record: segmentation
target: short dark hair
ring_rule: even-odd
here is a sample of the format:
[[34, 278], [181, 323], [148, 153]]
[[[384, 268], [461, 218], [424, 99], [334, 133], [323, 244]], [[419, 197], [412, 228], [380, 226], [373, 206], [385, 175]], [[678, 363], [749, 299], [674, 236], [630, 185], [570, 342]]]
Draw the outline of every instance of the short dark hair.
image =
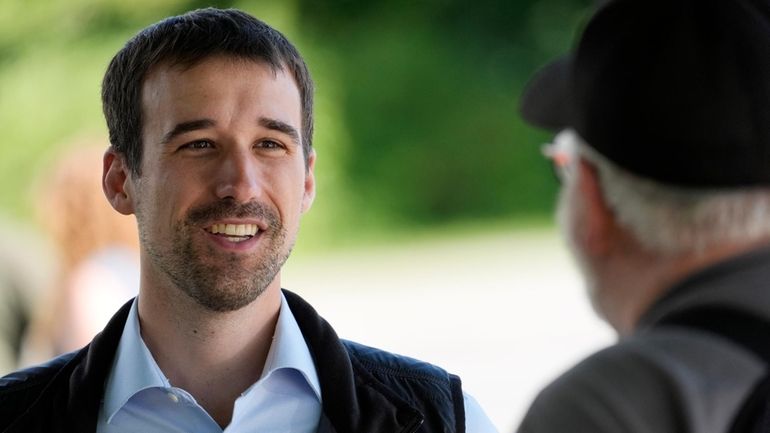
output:
[[161, 63], [190, 67], [214, 55], [220, 55], [266, 63], [275, 71], [288, 68], [298, 87], [301, 101], [302, 129], [302, 144], [306, 162], [312, 147], [313, 121], [313, 83], [307, 66], [296, 48], [279, 32], [263, 22], [240, 10], [205, 8], [165, 19], [144, 29], [126, 43], [109, 64], [102, 85], [102, 102], [112, 148], [124, 156], [129, 170], [135, 175], [141, 175], [141, 162], [143, 151], [141, 139], [143, 121], [142, 117], [141, 92], [145, 78], [151, 69]]

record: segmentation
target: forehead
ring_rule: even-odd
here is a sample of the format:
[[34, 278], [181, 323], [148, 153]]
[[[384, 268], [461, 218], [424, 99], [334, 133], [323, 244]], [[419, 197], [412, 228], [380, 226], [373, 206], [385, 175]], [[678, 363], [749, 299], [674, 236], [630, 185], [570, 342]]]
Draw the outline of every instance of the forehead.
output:
[[[298, 86], [286, 67], [276, 68], [265, 62], [224, 56], [212, 56], [191, 64], [165, 62], [154, 66], [147, 74], [140, 89], [143, 114], [170, 114], [168, 110], [172, 108], [181, 115], [189, 115], [200, 114], [208, 108], [216, 108], [218, 104], [248, 104], [261, 106], [269, 111], [275, 111], [291, 118], [284, 121], [300, 120], [300, 105], [301, 101]], [[163, 111], [152, 113], [159, 108]]]

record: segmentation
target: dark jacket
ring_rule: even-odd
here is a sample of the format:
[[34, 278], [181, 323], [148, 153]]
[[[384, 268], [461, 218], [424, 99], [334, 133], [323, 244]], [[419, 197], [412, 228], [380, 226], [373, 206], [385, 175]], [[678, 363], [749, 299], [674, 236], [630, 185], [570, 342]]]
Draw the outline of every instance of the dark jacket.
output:
[[[464, 432], [464, 402], [459, 378], [429, 364], [340, 339], [331, 327], [310, 305], [292, 292], [283, 291], [307, 343], [316, 366], [323, 396], [323, 412], [318, 433], [431, 432]], [[0, 380], [0, 432], [38, 432], [94, 432], [105, 385], [130, 307], [130, 302], [119, 310], [106, 327], [89, 345], [79, 351], [60, 356], [45, 364], [10, 374]]]

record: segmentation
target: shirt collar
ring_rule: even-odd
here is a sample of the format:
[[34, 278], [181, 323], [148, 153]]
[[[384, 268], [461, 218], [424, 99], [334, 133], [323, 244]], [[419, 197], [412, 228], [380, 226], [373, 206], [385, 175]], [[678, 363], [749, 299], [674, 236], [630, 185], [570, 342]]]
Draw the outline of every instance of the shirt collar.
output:
[[285, 369], [294, 369], [301, 373], [320, 401], [321, 397], [320, 384], [312, 357], [303, 335], [285, 298], [282, 293], [280, 312], [272, 342], [260, 380], [267, 378], [276, 370]]
[[141, 337], [138, 313], [138, 298], [134, 298], [118, 347], [111, 371], [108, 377], [105, 390], [104, 409], [108, 423], [118, 410], [124, 406], [133, 395], [142, 390], [155, 387], [165, 388], [170, 387], [170, 383], [158, 366]]
[[[138, 298], [135, 298], [130, 310], [106, 384], [103, 410], [108, 422], [128, 401], [131, 397], [142, 390], [155, 387], [170, 388], [171, 384], [162, 372], [141, 337], [138, 313]], [[273, 339], [260, 380], [267, 378], [274, 372], [281, 369], [293, 369], [299, 371], [310, 386], [320, 401], [321, 397], [321, 387], [312, 357], [296, 320], [283, 294], [281, 294], [281, 306]]]

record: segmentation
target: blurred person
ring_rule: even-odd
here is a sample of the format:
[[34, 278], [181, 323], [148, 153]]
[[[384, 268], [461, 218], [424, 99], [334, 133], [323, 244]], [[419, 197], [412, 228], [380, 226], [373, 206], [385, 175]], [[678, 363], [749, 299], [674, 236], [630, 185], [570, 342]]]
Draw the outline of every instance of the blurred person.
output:
[[141, 31], [112, 59], [103, 83], [103, 104], [112, 143], [104, 158], [103, 188], [110, 203], [120, 214], [135, 214], [139, 229], [141, 270], [139, 296], [124, 306], [87, 348], [0, 380], [0, 430], [101, 432], [168, 431], [220, 432], [253, 431], [308, 432], [495, 432], [476, 402], [463, 394], [459, 378], [429, 364], [339, 339], [331, 327], [300, 296], [281, 289], [280, 270], [294, 243], [302, 214], [310, 208], [315, 195], [312, 100], [312, 82], [304, 60], [283, 34], [239, 10], [202, 9], [164, 20]]
[[101, 184], [101, 171], [104, 148], [93, 144], [99, 140], [84, 143], [78, 142], [71, 146], [46, 169], [37, 186], [38, 220], [55, 245], [60, 263], [59, 275], [46, 294], [35, 316], [25, 349], [24, 363], [40, 362], [48, 358], [83, 347], [105, 326], [115, 310], [137, 294], [139, 285], [138, 240], [133, 219], [116, 213], [105, 199]]
[[534, 401], [519, 427], [520, 432], [709, 432], [747, 431], [758, 423], [768, 403], [768, 369], [770, 341], [770, 61], [770, 2], [763, 0], [618, 0], [607, 3], [592, 17], [573, 52], [543, 68], [528, 85], [522, 100], [522, 115], [531, 123], [560, 133], [545, 151], [563, 178], [557, 218], [583, 274], [594, 309], [618, 332], [620, 342], [585, 359], [545, 388]]
[[46, 289], [50, 286], [55, 270], [55, 263], [50, 245], [36, 231], [12, 221], [5, 217], [0, 217], [0, 281], [0, 374], [5, 374], [17, 369], [21, 362], [23, 342], [28, 334], [33, 315]]

